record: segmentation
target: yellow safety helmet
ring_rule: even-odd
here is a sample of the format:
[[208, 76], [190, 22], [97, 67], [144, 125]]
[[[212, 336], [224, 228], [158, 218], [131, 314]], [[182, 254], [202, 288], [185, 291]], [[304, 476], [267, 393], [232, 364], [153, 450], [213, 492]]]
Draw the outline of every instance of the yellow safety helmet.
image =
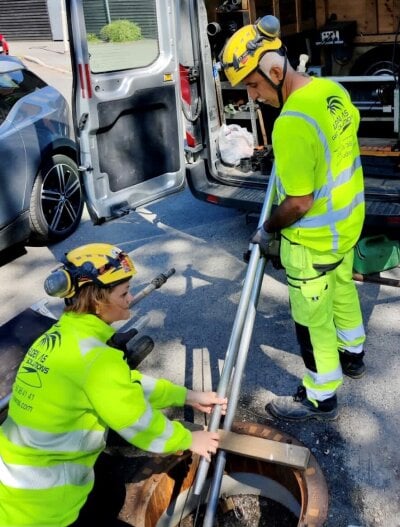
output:
[[63, 267], [59, 268], [52, 272], [45, 282], [44, 287], [48, 295], [64, 298], [71, 298], [84, 286], [90, 284], [95, 284], [103, 289], [117, 285], [130, 279], [136, 272], [134, 264], [129, 255], [117, 247], [106, 243], [94, 243], [81, 246], [72, 250], [66, 254], [62, 261]]
[[279, 51], [283, 46], [279, 36], [280, 28], [280, 24], [278, 19], [272, 15], [266, 15], [254, 25], [246, 25], [233, 34], [226, 44], [222, 52], [222, 64], [227, 78], [232, 86], [235, 86], [251, 73], [257, 69], [261, 58], [268, 51]]

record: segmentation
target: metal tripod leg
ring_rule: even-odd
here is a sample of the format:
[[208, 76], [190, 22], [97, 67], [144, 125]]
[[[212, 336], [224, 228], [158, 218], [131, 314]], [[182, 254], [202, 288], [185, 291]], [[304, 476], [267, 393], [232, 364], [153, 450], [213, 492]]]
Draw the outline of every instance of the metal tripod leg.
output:
[[[232, 385], [232, 392], [229, 398], [227, 412], [225, 418], [224, 429], [229, 430], [235, 414], [239, 395], [241, 377], [246, 362], [248, 349], [253, 329], [255, 314], [265, 266], [265, 258], [261, 257], [259, 245], [253, 245], [240, 300], [234, 322], [231, 335], [226, 354], [225, 361], [217, 391], [218, 396], [225, 397], [235, 367], [235, 381]], [[212, 526], [217, 504], [218, 494], [215, 496], [217, 489], [219, 493], [225, 462], [225, 452], [219, 451], [217, 457], [216, 466], [212, 482], [210, 497], [207, 508], [206, 517], [210, 523], [203, 522], [203, 526]], [[276, 191], [275, 172], [273, 168], [269, 181], [265, 198], [259, 221], [260, 226], [269, 217]], [[209, 463], [206, 459], [202, 458], [197, 472], [193, 490], [193, 495], [200, 495], [207, 477]], [[221, 409], [218, 405], [213, 411], [208, 428], [211, 431], [218, 431], [221, 415]]]

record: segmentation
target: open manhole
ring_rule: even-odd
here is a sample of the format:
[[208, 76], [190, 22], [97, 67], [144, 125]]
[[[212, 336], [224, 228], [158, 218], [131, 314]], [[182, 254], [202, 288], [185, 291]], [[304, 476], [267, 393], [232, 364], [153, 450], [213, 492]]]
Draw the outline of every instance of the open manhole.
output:
[[[311, 456], [306, 470], [299, 470], [283, 465], [235, 454], [227, 453], [225, 471], [221, 486], [220, 503], [221, 507], [216, 518], [215, 525], [227, 525], [252, 527], [266, 525], [285, 527], [322, 527], [327, 517], [328, 501], [328, 492], [325, 478], [315, 458]], [[128, 484], [126, 501], [119, 517], [135, 527], [196, 527], [202, 525], [202, 511], [205, 507], [204, 502], [199, 504], [199, 498], [191, 493], [199, 461], [198, 457], [189, 453], [178, 457], [171, 456], [151, 458], [143, 468], [137, 482]], [[292, 437], [272, 427], [246, 422], [233, 424], [232, 432], [301, 446], [300, 442]], [[247, 510], [254, 508], [254, 523], [249, 517]], [[261, 519], [270, 515], [271, 522]], [[259, 510], [268, 507], [266, 514]], [[226, 514], [226, 521], [221, 514]], [[212, 476], [212, 465], [209, 475]]]

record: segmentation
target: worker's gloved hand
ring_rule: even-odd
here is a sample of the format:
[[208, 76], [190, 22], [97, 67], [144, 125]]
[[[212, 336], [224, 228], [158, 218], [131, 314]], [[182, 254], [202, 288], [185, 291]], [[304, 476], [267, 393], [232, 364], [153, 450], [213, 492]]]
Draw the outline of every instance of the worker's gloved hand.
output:
[[[260, 250], [261, 254], [271, 262], [274, 268], [278, 270], [283, 268], [280, 258], [280, 237], [278, 233], [267, 233], [263, 227], [259, 227], [253, 234], [250, 240], [251, 242], [260, 246]], [[245, 258], [245, 261], [248, 261], [248, 258]]]
[[257, 244], [260, 246], [260, 250], [263, 256], [269, 256], [271, 247], [271, 242], [275, 240], [275, 234], [266, 232], [263, 226], [261, 226], [253, 233], [250, 240], [252, 244]]

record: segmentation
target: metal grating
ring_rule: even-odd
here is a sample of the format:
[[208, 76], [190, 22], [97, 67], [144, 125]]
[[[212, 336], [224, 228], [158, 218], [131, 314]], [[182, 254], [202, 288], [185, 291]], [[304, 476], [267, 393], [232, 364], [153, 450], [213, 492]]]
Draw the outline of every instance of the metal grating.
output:
[[47, 0], [20, 0], [16, 1], [4, 0], [0, 0], [0, 31], [9, 41], [16, 40], [52, 40], [52, 35], [47, 4]]

